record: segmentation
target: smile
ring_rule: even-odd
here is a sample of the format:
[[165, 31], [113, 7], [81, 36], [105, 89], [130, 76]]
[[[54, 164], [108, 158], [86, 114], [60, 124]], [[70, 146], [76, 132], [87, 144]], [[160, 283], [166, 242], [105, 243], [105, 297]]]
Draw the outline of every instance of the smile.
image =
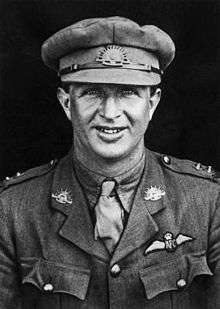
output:
[[108, 134], [116, 134], [124, 130], [125, 129], [127, 128], [123, 127], [115, 127], [111, 128], [109, 127], [97, 126], [96, 129], [101, 132]]

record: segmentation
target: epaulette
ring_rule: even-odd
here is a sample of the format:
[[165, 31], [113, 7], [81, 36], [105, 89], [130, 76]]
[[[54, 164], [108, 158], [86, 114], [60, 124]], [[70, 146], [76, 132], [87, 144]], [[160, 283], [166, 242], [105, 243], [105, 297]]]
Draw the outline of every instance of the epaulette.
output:
[[4, 190], [10, 186], [20, 183], [33, 178], [38, 177], [47, 173], [53, 168], [56, 166], [58, 160], [56, 158], [55, 160], [51, 160], [49, 163], [36, 167], [30, 169], [22, 173], [18, 172], [13, 176], [11, 177], [6, 177], [2, 182], [2, 186], [0, 192]]
[[220, 183], [220, 179], [217, 181], [216, 176], [216, 172], [212, 166], [207, 166], [197, 162], [192, 162], [194, 161], [180, 159], [170, 156], [166, 155], [162, 155], [161, 158], [162, 164], [167, 168], [177, 173], [186, 174], [201, 178], [203, 178], [211, 180], [211, 181]]

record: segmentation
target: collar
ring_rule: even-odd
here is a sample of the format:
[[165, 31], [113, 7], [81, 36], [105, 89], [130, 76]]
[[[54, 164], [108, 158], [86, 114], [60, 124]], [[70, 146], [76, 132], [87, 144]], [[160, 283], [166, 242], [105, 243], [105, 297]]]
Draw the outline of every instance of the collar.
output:
[[[116, 176], [114, 178], [117, 184], [117, 193], [126, 211], [130, 213], [130, 210], [137, 187], [144, 169], [145, 163], [145, 152], [138, 163], [127, 171]], [[94, 207], [99, 197], [102, 183], [106, 178], [106, 176], [97, 173], [89, 169], [82, 164], [78, 159], [74, 153], [73, 158], [73, 164], [75, 172], [79, 181], [81, 185], [85, 191], [90, 203], [91, 207]]]

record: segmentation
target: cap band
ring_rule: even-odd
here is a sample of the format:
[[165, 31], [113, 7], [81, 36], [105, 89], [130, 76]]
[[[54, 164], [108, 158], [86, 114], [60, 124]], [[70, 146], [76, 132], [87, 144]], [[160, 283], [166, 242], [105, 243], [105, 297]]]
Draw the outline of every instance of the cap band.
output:
[[152, 72], [161, 75], [163, 74], [163, 71], [160, 69], [152, 66], [148, 64], [140, 64], [142, 63], [134, 64], [129, 63], [127, 64], [120, 61], [114, 61], [114, 63], [110, 62], [108, 64], [105, 60], [105, 63], [99, 63], [95, 62], [80, 64], [73, 64], [67, 67], [63, 68], [58, 71], [58, 76], [62, 76], [62, 75], [71, 73], [86, 69], [103, 69], [116, 68], [134, 70], [144, 71], [148, 72]]

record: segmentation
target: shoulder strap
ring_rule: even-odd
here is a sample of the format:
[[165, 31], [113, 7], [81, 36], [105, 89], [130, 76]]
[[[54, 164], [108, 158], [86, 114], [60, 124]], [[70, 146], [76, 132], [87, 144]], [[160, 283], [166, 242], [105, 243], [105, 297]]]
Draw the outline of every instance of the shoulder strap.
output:
[[[216, 176], [216, 171], [211, 167], [213, 166], [207, 166], [197, 162], [195, 162], [188, 160], [179, 159], [171, 156], [165, 155], [160, 155], [162, 164], [167, 168], [177, 173], [183, 174], [187, 174], [196, 177], [208, 179], [212, 181], [216, 181], [217, 183]], [[219, 178], [219, 182], [220, 184], [220, 180]]]
[[7, 177], [2, 181], [2, 185], [0, 191], [0, 192], [4, 190], [10, 186], [21, 183], [28, 180], [33, 178], [38, 177], [47, 173], [56, 166], [56, 165], [58, 161], [59, 160], [55, 159], [46, 164], [36, 167], [30, 169], [22, 173], [17, 172], [16, 175], [15, 175], [11, 177]]

